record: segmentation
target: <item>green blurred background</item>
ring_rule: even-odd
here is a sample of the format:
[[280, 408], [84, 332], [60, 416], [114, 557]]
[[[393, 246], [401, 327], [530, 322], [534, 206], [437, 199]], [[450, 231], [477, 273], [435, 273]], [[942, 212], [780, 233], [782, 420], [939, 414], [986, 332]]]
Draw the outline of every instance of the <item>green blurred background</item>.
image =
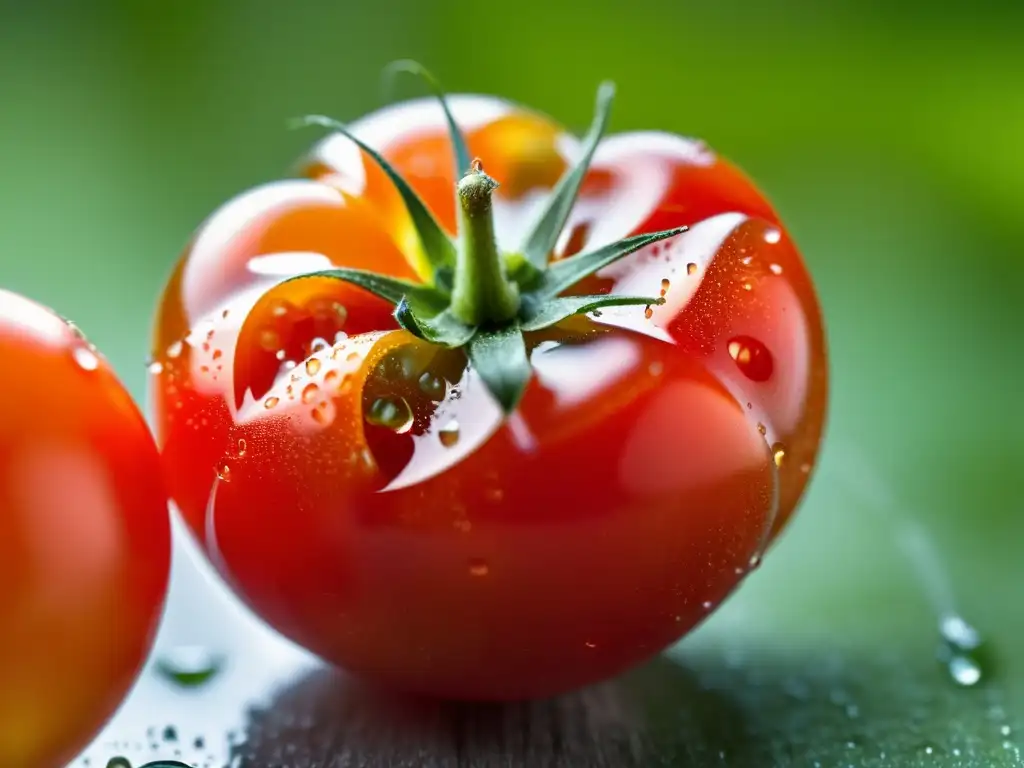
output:
[[[383, 104], [378, 71], [392, 59], [413, 57], [428, 65], [451, 91], [496, 93], [551, 113], [573, 128], [588, 124], [596, 82], [610, 77], [620, 86], [612, 129], [657, 128], [699, 136], [756, 177], [782, 211], [818, 282], [833, 350], [834, 395], [828, 450], [799, 518], [763, 568], [680, 652], [682, 660], [730, 698], [744, 723], [724, 740], [737, 760], [779, 759], [778, 744], [799, 744], [802, 757], [836, 765], [843, 748], [837, 722], [860, 733], [849, 759], [860, 764], [940, 764], [1017, 765], [1021, 757], [1011, 734], [1024, 715], [1024, 513], [1019, 480], [1024, 462], [1022, 399], [1024, 308], [1024, 2], [979, 2], [736, 0], [696, 4], [677, 0], [592, 0], [584, 4], [529, 0], [506, 4], [413, 0], [374, 3], [252, 0], [56, 3], [2, 1], [0, 11], [0, 284], [49, 304], [84, 328], [142, 399], [150, 317], [163, 281], [189, 234], [215, 206], [246, 187], [280, 175], [310, 138], [285, 130], [286, 118], [315, 111], [350, 120]], [[959, 692], [934, 660], [936, 609], [948, 587], [962, 613], [983, 632], [995, 657], [979, 687]], [[795, 673], [829, 689], [844, 674], [864, 682], [856, 722], [841, 708], [782, 695]], [[922, 587], [905, 545], [907, 529], [937, 561]], [[761, 676], [736, 673], [735, 656], [754, 659]], [[690, 723], [691, 757], [710, 726]], [[897, 674], [871, 666], [884, 653], [895, 653]], [[837, 652], [844, 671], [817, 661]], [[400, 95], [421, 95], [413, 82]]]

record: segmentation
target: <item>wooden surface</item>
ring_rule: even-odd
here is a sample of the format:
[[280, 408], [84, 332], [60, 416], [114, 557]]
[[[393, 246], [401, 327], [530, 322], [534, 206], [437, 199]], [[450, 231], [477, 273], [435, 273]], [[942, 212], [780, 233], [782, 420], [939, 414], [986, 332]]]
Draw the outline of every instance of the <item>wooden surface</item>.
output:
[[281, 694], [268, 709], [252, 711], [244, 743], [234, 749], [238, 768], [269, 768], [276, 765], [297, 768], [335, 768], [365, 766], [448, 768], [532, 767], [575, 768], [647, 765], [636, 712], [619, 684], [608, 684], [555, 700], [506, 705], [444, 704], [398, 698], [356, 686], [329, 672], [316, 672]]

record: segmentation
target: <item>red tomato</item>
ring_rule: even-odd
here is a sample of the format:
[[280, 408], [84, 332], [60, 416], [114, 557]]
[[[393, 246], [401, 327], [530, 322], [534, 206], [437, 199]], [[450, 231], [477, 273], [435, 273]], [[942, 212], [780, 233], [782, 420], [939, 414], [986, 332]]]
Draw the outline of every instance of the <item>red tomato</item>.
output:
[[76, 329], [40, 305], [0, 289], [0, 421], [0, 651], [0, 766], [62, 767], [86, 744], [119, 704], [133, 682], [149, 650], [163, 604], [170, 566], [170, 527], [157, 449], [141, 414], [109, 366]]
[[[281, 284], [282, 279], [335, 266], [369, 269], [416, 282], [430, 275], [411, 220], [395, 187], [377, 165], [338, 133], [319, 143], [296, 179], [266, 184], [227, 203], [200, 228], [173, 274], [159, 310], [154, 350], [163, 368], [151, 384], [166, 475], [174, 500], [222, 573], [257, 613], [295, 641], [357, 674], [400, 688], [453, 698], [504, 699], [549, 695], [613, 675], [663, 650], [696, 625], [734, 589], [793, 512], [815, 461], [826, 406], [826, 360], [820, 311], [804, 263], [771, 206], [746, 176], [698, 142], [657, 132], [612, 136], [600, 145], [553, 258], [560, 259], [636, 234], [689, 224], [690, 232], [633, 253], [572, 288], [577, 292], [664, 296], [662, 306], [588, 318], [578, 316], [526, 337], [534, 373], [517, 408], [507, 418], [461, 350], [440, 348], [399, 329], [389, 303], [351, 284], [320, 276]], [[455, 96], [450, 102], [470, 148], [499, 183], [493, 213], [499, 246], [514, 250], [560, 176], [579, 155], [580, 143], [546, 118], [493, 98]], [[450, 233], [456, 233], [453, 156], [439, 105], [417, 100], [366, 117], [352, 129], [393, 163]]]

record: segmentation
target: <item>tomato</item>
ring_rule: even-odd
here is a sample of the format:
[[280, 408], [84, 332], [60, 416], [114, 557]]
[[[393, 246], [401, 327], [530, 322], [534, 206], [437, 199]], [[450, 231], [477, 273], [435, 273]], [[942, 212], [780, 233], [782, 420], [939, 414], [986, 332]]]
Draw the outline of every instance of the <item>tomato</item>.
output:
[[[550, 119], [492, 97], [459, 96], [447, 101], [472, 154], [481, 159], [460, 181], [465, 156], [435, 100], [414, 101], [387, 108], [354, 124], [352, 134], [380, 152], [455, 242], [453, 263], [389, 173], [340, 131], [316, 144], [294, 178], [265, 184], [228, 202], [200, 227], [169, 281], [158, 312], [153, 351], [161, 366], [151, 389], [167, 483], [184, 517], [224, 577], [256, 612], [287, 636], [331, 662], [382, 684], [425, 694], [470, 699], [511, 699], [549, 695], [614, 675], [668, 647], [695, 626], [739, 584], [793, 513], [816, 460], [826, 408], [826, 356], [821, 314], [806, 266], [772, 206], [744, 174], [698, 141], [661, 133], [630, 133], [604, 139], [586, 164], [600, 130], [582, 144]], [[650, 234], [603, 265], [562, 286], [548, 276], [626, 238]], [[549, 303], [592, 294], [599, 303], [536, 329], [538, 285]], [[572, 205], [567, 220], [534, 226], [557, 199]], [[364, 269], [391, 279], [390, 288], [367, 288]], [[583, 173], [579, 191], [565, 189], [573, 168]], [[519, 245], [546, 226], [537, 248]]]
[[0, 289], [0, 364], [5, 374], [0, 383], [0, 607], [0, 764], [7, 766], [62, 767], [86, 744], [119, 704], [133, 682], [149, 650], [163, 604], [170, 567], [170, 526], [158, 452], [143, 417], [109, 366], [78, 330], [39, 304]]

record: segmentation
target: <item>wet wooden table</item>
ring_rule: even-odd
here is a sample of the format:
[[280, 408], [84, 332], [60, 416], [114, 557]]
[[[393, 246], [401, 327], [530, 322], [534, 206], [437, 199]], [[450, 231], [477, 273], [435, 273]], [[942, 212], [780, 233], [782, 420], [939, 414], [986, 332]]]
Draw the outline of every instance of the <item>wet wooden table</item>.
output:
[[[1014, 702], [999, 700], [999, 687], [964, 690], [944, 683], [931, 646], [923, 644], [920, 653], [864, 654], [831, 642], [800, 646], [797, 640], [769, 643], [727, 626], [698, 631], [681, 649], [619, 679], [553, 700], [501, 705], [448, 704], [401, 697], [368, 688], [323, 665], [260, 623], [188, 558], [178, 557], [167, 611], [153, 657], [124, 706], [73, 768], [105, 766], [112, 757], [122, 756], [136, 767], [155, 760], [173, 760], [203, 768], [652, 768], [659, 766], [878, 766], [926, 764], [905, 758], [927, 748], [928, 767], [1022, 765], [1001, 745], [1010, 720], [991, 720], [992, 712], [1012, 712]], [[203, 684], [187, 684], [167, 671], [169, 659], [184, 673], [217, 659]], [[925, 723], [942, 724], [943, 751], [922, 736]]]

